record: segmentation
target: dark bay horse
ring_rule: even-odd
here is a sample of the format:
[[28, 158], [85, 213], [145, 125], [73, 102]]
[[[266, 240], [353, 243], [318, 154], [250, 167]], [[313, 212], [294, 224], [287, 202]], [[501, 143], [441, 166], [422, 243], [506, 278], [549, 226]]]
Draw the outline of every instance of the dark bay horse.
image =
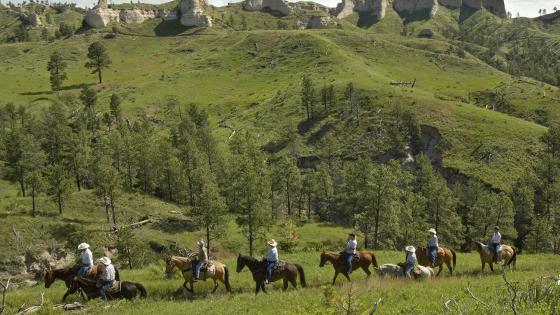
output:
[[[324, 250], [320, 257], [320, 262], [319, 266], [322, 267], [328, 262], [330, 262], [335, 270], [335, 273], [332, 284], [334, 285], [337, 277], [339, 273], [343, 274], [349, 281], [351, 281], [347, 271], [346, 261], [345, 261], [340, 253], [332, 252], [325, 252]], [[353, 270], [360, 268], [366, 273], [368, 278], [371, 274], [369, 267], [372, 263], [376, 269], [378, 267], [377, 261], [373, 252], [369, 251], [358, 251], [359, 260], [357, 262], [353, 262]]]
[[[255, 295], [259, 293], [260, 289], [266, 293], [265, 285], [266, 275], [266, 267], [264, 263], [252, 257], [239, 255], [237, 259], [237, 266], [236, 270], [239, 274], [246, 265], [252, 273], [253, 278], [256, 284]], [[299, 273], [301, 285], [305, 288], [307, 286], [304, 271], [301, 265], [285, 262], [281, 271], [273, 270], [271, 282], [275, 282], [281, 279], [283, 280], [283, 290], [287, 290], [289, 282], [295, 288], [297, 288], [297, 284], [296, 280]]]
[[[44, 279], [45, 283], [45, 288], [49, 288], [56, 280], [60, 280], [64, 281], [67, 288], [67, 290], [63, 297], [62, 302], [71, 294], [77, 291], [71, 292], [70, 288], [72, 284], [74, 278], [77, 274], [78, 268], [70, 267], [65, 267], [52, 270], [50, 269], [45, 271]], [[96, 264], [85, 274], [85, 278], [92, 280], [96, 280], [98, 276], [98, 268]], [[119, 272], [115, 267], [115, 276], [117, 281], [121, 280], [120, 279]], [[80, 293], [85, 300], [85, 297], [81, 291]]]
[[[442, 247], [441, 246], [438, 250], [437, 254], [435, 267], [439, 267], [439, 270], [436, 275], [437, 277], [441, 273], [443, 268], [443, 264], [446, 265], [451, 275], [453, 275], [453, 271], [456, 267], [456, 253], [454, 250]], [[421, 266], [431, 267], [431, 260], [425, 247], [417, 247], [416, 254], [418, 262]]]
[[[111, 292], [110, 289], [107, 293], [107, 296], [113, 299], [124, 299], [130, 300], [135, 299], [138, 295], [142, 298], [147, 298], [147, 292], [142, 284], [126, 281], [121, 281], [120, 284], [120, 289], [116, 292]], [[75, 277], [69, 289], [73, 294], [79, 290], [85, 293], [87, 299], [93, 299], [100, 296], [100, 289], [97, 285], [97, 281], [92, 280], [83, 278], [79, 278]]]

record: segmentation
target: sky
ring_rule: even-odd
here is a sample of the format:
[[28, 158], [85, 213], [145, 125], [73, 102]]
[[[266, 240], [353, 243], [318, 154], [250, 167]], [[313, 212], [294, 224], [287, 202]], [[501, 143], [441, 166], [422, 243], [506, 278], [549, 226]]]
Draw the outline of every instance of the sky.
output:
[[[553, 8], [557, 6], [560, 10], [560, 0], [504, 0], [506, 3], [506, 8], [514, 16], [516, 16], [518, 12], [521, 16], [530, 17], [538, 16], [539, 9], [545, 9], [549, 12], [553, 12]], [[57, 0], [61, 2], [75, 2], [81, 7], [93, 7], [97, 2], [97, 0]], [[335, 7], [340, 0], [315, 0], [313, 1], [330, 7]], [[209, 0], [210, 3], [216, 6], [221, 6], [225, 5], [229, 2], [237, 2], [240, 0]], [[148, 3], [158, 3], [167, 2], [170, 0], [142, 0], [139, 2]], [[109, 0], [108, 3], [116, 3], [129, 2], [127, 0]], [[20, 0], [13, 2], [22, 2]], [[138, 0], [132, 0], [135, 2]]]

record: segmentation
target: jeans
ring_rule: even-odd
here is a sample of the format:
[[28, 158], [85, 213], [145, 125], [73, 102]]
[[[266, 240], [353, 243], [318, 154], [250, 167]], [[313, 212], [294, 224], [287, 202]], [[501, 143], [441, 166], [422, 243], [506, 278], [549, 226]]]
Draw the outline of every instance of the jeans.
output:
[[409, 264], [407, 264], [405, 270], [405, 274], [407, 277], [411, 277], [411, 274], [410, 274], [414, 269], [415, 265]]
[[195, 279], [199, 279], [200, 273], [201, 270], [204, 263], [205, 262], [198, 262], [198, 263], [195, 267], [194, 273], [194, 277]]
[[500, 257], [499, 256], [500, 244], [498, 243], [492, 243], [492, 247], [495, 257], [494, 255], [495, 261], [499, 261]]
[[276, 262], [274, 261], [266, 261], [266, 279], [269, 283], [271, 281], [272, 277], [272, 273], [274, 268], [276, 264]]
[[113, 286], [114, 282], [114, 280], [112, 281], [102, 281], [102, 284], [100, 292], [101, 297], [105, 300], [108, 300], [107, 293], [106, 295], [107, 290], [108, 290]]
[[355, 255], [344, 252], [346, 253], [343, 254], [347, 267], [347, 273], [350, 274], [353, 272], [353, 268], [352, 263]]
[[437, 259], [438, 247], [432, 246], [430, 247], [429, 248], [430, 260], [432, 264], [432, 266], [435, 266], [436, 264]]
[[91, 267], [91, 265], [89, 264], [83, 264], [85, 265], [81, 265], [78, 271], [77, 276], [77, 277], [82, 278], [83, 278], [86, 273]]

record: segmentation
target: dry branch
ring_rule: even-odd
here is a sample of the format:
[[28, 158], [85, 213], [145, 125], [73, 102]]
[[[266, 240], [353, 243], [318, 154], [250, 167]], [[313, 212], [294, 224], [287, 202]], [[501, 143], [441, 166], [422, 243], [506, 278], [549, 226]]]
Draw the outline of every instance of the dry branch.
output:
[[479, 303], [485, 306], [485, 307], [489, 307], [488, 306], [486, 303], [475, 296], [469, 287], [468, 286], [465, 290], [471, 297], [472, 298]]
[[382, 300], [382, 298], [380, 298], [377, 300], [378, 301], [374, 303], [372, 311], [368, 314], [370, 315], [374, 315], [377, 310], [379, 305]]
[[0, 315], [3, 314], [5, 309], [7, 292], [9, 288], [10, 282], [10, 280], [9, 277], [6, 283], [4, 283], [0, 281], [0, 286], [1, 286], [3, 291], [2, 294], [2, 305], [0, 308]]
[[41, 303], [40, 305], [32, 306], [27, 308], [23, 308], [25, 304], [20, 307], [20, 308], [16, 314], [16, 315], [25, 314], [29, 314], [37, 312], [41, 310], [44, 304], [44, 292], [41, 292]]

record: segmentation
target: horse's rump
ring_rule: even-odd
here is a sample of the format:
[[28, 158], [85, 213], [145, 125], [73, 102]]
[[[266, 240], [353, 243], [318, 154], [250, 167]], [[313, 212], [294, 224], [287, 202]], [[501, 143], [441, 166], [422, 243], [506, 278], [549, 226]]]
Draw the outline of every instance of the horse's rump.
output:
[[110, 294], [117, 294], [121, 292], [122, 286], [122, 282], [120, 281], [114, 281], [112, 287], [111, 287], [106, 291]]

